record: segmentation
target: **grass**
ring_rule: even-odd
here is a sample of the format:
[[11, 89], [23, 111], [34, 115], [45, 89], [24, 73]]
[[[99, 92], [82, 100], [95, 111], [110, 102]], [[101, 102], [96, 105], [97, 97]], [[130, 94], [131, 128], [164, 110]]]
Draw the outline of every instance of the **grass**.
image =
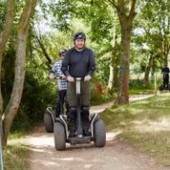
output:
[[148, 99], [134, 102], [127, 106], [114, 106], [110, 109], [109, 109], [102, 113], [102, 117], [106, 124], [109, 131], [113, 130], [121, 131], [121, 135], [120, 133], [117, 138], [121, 138], [131, 144], [139, 148], [143, 151], [153, 156], [160, 162], [165, 165], [170, 165], [170, 94], [162, 94], [155, 96]]
[[102, 94], [104, 95], [99, 95], [94, 97], [93, 95], [93, 98], [91, 100], [91, 105], [95, 106], [98, 105], [108, 102], [114, 99], [116, 97], [114, 97], [110, 95]]
[[23, 141], [23, 135], [18, 133], [14, 133], [16, 134], [11, 135], [9, 141], [8, 140], [8, 145], [4, 150], [3, 154], [4, 160], [4, 169], [7, 170], [25, 170], [29, 169], [28, 163], [28, 159], [29, 153], [27, 149], [22, 145]]

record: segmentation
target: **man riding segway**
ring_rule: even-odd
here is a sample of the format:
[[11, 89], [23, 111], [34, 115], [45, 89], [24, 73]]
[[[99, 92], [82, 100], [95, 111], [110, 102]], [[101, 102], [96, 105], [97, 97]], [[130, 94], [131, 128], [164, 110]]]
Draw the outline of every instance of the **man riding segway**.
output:
[[106, 142], [106, 131], [104, 123], [100, 118], [98, 114], [91, 114], [89, 119], [90, 95], [90, 80], [96, 68], [94, 55], [92, 50], [86, 47], [85, 46], [86, 37], [83, 32], [79, 32], [74, 35], [74, 47], [67, 51], [65, 58], [63, 60], [61, 70], [65, 75], [67, 79], [68, 83], [67, 90], [67, 97], [69, 104], [69, 112], [66, 118], [61, 115], [55, 119], [54, 126], [54, 141], [56, 150], [66, 150], [66, 143], [70, 143], [71, 145], [80, 144], [91, 143], [93, 140], [96, 147], [103, 147]]
[[76, 124], [77, 101], [76, 91], [76, 87], [75, 78], [80, 78], [82, 79], [81, 84], [81, 109], [82, 127], [83, 135], [85, 136], [89, 136], [90, 134], [89, 130], [90, 126], [89, 114], [90, 100], [90, 82], [89, 82], [96, 68], [95, 64], [95, 60], [93, 51], [85, 46], [86, 39], [86, 35], [82, 32], [77, 32], [74, 36], [73, 38], [74, 42], [74, 47], [67, 51], [67, 53], [64, 59], [63, 60], [61, 69], [65, 75], [67, 79], [68, 83], [67, 92], [67, 96], [70, 108], [68, 124], [69, 130], [70, 130], [69, 137], [75, 137], [77, 129]]

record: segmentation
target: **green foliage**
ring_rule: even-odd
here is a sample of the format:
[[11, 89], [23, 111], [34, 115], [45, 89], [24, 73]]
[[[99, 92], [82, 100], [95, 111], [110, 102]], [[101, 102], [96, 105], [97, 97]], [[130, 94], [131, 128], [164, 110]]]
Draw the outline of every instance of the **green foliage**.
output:
[[99, 83], [98, 79], [95, 76], [95, 80], [94, 78], [93, 81], [91, 85], [92, 85], [91, 88], [91, 105], [98, 105], [103, 103], [114, 99], [116, 97], [113, 94], [109, 93], [108, 92], [105, 85], [101, 82]]
[[4, 109], [8, 103], [8, 102], [10, 98], [10, 94], [12, 90], [12, 88], [14, 77], [14, 71], [15, 55], [15, 51], [13, 46], [9, 46], [11, 47], [5, 52], [4, 57], [2, 63], [2, 94], [4, 98]]
[[136, 18], [134, 34], [133, 35], [133, 42], [135, 43], [135, 47], [137, 50], [139, 57], [142, 53], [142, 58], [139, 59], [138, 62], [143, 63], [142, 65], [146, 66], [148, 62], [148, 55], [152, 55], [153, 57], [152, 68], [158, 68], [163, 66], [167, 59], [168, 51], [165, 49], [169, 48], [169, 41], [167, 41], [169, 38], [169, 20], [170, 16], [168, 11], [169, 7], [169, 1], [165, 0], [166, 1], [156, 1], [152, 0], [150, 1], [144, 1], [140, 2], [140, 5], [138, 5], [137, 10], [138, 10], [138, 14]]
[[6, 11], [6, 2], [2, 0], [0, 3], [0, 19], [1, 17], [0, 24], [0, 34], [1, 32], [2, 31], [5, 19]]
[[[30, 65], [30, 62], [27, 63], [27, 68], [24, 87], [21, 104], [17, 115], [12, 126], [12, 130], [14, 131], [15, 130], [20, 131], [30, 129], [32, 125], [41, 120], [42, 120], [43, 115], [48, 105], [52, 105], [55, 101], [56, 95], [56, 85], [51, 83], [51, 81], [49, 81], [48, 76], [49, 71], [47, 68], [47, 66], [36, 60], [36, 62], [32, 62]], [[4, 108], [6, 108], [10, 98], [10, 94], [12, 90], [14, 75], [15, 51], [13, 45], [11, 45], [6, 52], [4, 58], [3, 57], [2, 74], [2, 92], [4, 99]], [[34, 58], [30, 58], [30, 60], [28, 61], [34, 61]]]
[[[58, 51], [62, 48], [71, 48], [73, 45], [72, 37], [73, 33], [80, 30], [85, 32], [87, 35], [87, 46], [94, 49], [96, 54], [97, 66], [94, 83], [92, 93], [92, 104], [98, 104], [109, 99], [113, 96], [107, 93], [106, 87], [108, 83], [109, 75], [109, 65], [111, 64], [116, 72], [114, 76], [116, 84], [118, 81], [118, 76], [121, 52], [120, 43], [120, 27], [117, 16], [111, 4], [106, 1], [97, 0], [95, 1], [70, 0], [48, 1], [40, 0], [38, 8], [37, 7], [34, 19], [32, 22], [30, 34], [28, 38], [27, 57], [27, 70], [23, 95], [22, 102], [20, 107], [18, 117], [17, 115], [13, 129], [22, 129], [21, 126], [29, 127], [29, 125], [42, 119], [42, 116], [47, 105], [54, 103], [55, 97], [55, 85], [48, 81], [47, 76], [49, 71], [47, 67], [47, 59], [44, 54], [37, 41], [36, 36], [40, 39], [44, 46], [48, 55], [54, 63], [58, 58]], [[130, 64], [133, 65], [133, 73], [136, 74], [144, 73], [150, 56], [153, 55], [153, 60], [152, 67], [153, 73], [162, 66], [163, 58], [163, 52], [161, 47], [168, 47], [169, 33], [169, 16], [168, 9], [169, 5], [168, 0], [162, 1], [152, 1], [138, 1], [137, 8], [138, 15], [135, 19], [134, 29], [135, 30], [132, 35], [132, 46]], [[13, 82], [14, 72], [15, 49], [16, 39], [15, 41], [17, 27], [16, 26], [20, 14], [25, 3], [24, 1], [17, 1], [17, 5], [15, 22], [12, 34], [4, 55], [2, 73], [2, 90], [4, 98], [4, 108], [5, 108], [9, 100]], [[149, 87], [144, 87], [140, 76], [140, 80], [129, 80], [130, 93], [139, 93], [154, 90], [152, 83]], [[0, 15], [1, 19], [0, 24], [0, 32], [1, 32], [5, 16], [5, 0], [0, 3]], [[103, 92], [99, 92], [95, 89], [100, 85], [102, 86]], [[118, 84], [113, 85], [117, 88]]]
[[[22, 100], [18, 115], [16, 117], [13, 124], [12, 129], [13, 130], [19, 131], [31, 129], [32, 125], [42, 120], [43, 118], [44, 113], [48, 105], [54, 105], [56, 94], [55, 89], [56, 91], [56, 86], [49, 81], [47, 77], [43, 79], [43, 76], [41, 80], [37, 78], [34, 71], [32, 70], [30, 71], [28, 71], [26, 75], [26, 79], [23, 93]], [[43, 72], [40, 68], [40, 73], [42, 74]]]

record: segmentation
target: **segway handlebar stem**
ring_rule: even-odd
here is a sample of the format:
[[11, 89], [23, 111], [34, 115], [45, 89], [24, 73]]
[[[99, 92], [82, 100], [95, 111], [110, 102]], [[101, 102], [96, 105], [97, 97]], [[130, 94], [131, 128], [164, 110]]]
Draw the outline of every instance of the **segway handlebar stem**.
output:
[[75, 78], [76, 82], [76, 94], [81, 94], [81, 84], [82, 78]]

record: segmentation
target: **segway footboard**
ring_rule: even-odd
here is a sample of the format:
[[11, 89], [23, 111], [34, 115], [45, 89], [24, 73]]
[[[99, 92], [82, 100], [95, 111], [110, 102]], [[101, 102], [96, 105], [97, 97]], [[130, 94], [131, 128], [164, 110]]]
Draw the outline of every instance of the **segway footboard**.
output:
[[91, 141], [91, 137], [89, 136], [81, 136], [83, 137], [79, 137], [69, 138], [68, 140], [71, 145], [82, 144], [90, 143]]

